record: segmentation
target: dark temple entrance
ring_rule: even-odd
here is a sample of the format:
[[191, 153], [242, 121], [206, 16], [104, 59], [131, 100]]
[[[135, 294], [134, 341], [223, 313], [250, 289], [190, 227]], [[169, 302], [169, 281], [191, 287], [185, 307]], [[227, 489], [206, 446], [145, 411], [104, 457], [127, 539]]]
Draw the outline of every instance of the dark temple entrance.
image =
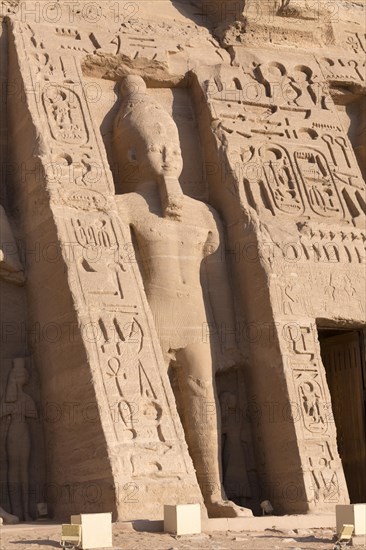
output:
[[365, 399], [366, 393], [366, 373], [364, 355], [364, 344], [361, 331], [355, 330], [345, 330], [319, 329], [319, 337], [322, 359], [326, 372], [326, 376], [330, 392], [335, 423], [337, 430], [337, 441], [339, 453], [342, 461], [351, 503], [359, 503], [366, 502], [366, 407]]

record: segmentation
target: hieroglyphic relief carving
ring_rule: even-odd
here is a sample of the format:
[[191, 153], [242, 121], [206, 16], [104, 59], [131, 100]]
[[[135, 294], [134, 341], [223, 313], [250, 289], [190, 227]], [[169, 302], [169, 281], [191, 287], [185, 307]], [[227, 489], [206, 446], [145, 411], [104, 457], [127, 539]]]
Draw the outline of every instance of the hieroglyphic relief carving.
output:
[[332, 449], [328, 441], [315, 441], [312, 443], [307, 443], [306, 448], [308, 456], [308, 462], [307, 467], [311, 476], [313, 496], [316, 505], [322, 502], [329, 503], [339, 503], [341, 495], [342, 488], [340, 484], [335, 466], [336, 466], [335, 453]]
[[102, 216], [92, 215], [80, 215], [72, 220], [73, 234], [79, 247], [73, 253], [79, 267], [78, 274], [83, 291], [86, 304], [112, 305], [126, 310], [126, 303], [124, 299], [124, 282], [123, 278], [126, 268], [123, 256], [112, 221], [107, 215]]
[[58, 203], [65, 193], [64, 189], [75, 186], [98, 190], [105, 188], [111, 191], [111, 181], [106, 160], [101, 153], [100, 141], [91, 122], [90, 111], [81, 79], [80, 59], [50, 46], [49, 31], [53, 30], [58, 37], [60, 33], [68, 40], [77, 40], [80, 34], [77, 30], [63, 27], [50, 28], [41, 26], [37, 32], [27, 24], [23, 25], [16, 23], [22, 37], [29, 62], [32, 82], [35, 90], [40, 93], [40, 100], [37, 106], [41, 119], [47, 123], [52, 140], [47, 140], [44, 136], [40, 144], [43, 151], [48, 153], [47, 174], [51, 188], [59, 186], [59, 194], [52, 192], [52, 199]]
[[315, 344], [314, 335], [312, 327], [308, 326], [303, 326], [296, 324], [290, 324], [286, 327], [287, 333], [286, 338], [288, 342], [289, 346], [289, 350], [293, 353], [300, 356], [304, 359], [310, 361], [314, 360], [315, 354]]
[[[94, 304], [102, 311], [96, 309], [93, 314], [94, 321], [90, 324], [91, 340], [97, 342], [99, 362], [108, 400], [110, 416], [117, 441], [126, 444], [124, 465], [133, 477], [157, 476], [161, 478], [173, 476], [187, 468], [176, 455], [176, 445], [164, 442], [172, 438], [171, 420], [166, 413], [166, 405], [158, 384], [156, 373], [150, 373], [145, 365], [151, 362], [150, 349], [145, 346], [145, 331], [137, 298], [129, 287], [127, 300], [123, 290], [129, 286], [130, 268], [122, 257], [122, 249], [119, 236], [116, 231], [116, 222], [106, 214], [100, 215], [80, 214], [71, 220], [69, 233], [76, 239], [77, 249], [73, 251], [79, 262], [75, 263], [86, 306], [92, 309]], [[134, 447], [127, 447], [131, 443]]]
[[335, 231], [326, 226], [318, 226], [307, 223], [298, 222], [297, 226], [299, 231], [300, 244], [304, 253], [304, 257], [314, 262], [331, 263], [365, 263], [366, 259], [366, 236], [365, 232], [355, 228], [351, 229], [346, 228]]
[[73, 220], [73, 224], [77, 241], [83, 248], [94, 247], [100, 247], [105, 250], [112, 251], [117, 247], [117, 241], [111, 225], [111, 221], [107, 218], [96, 218], [94, 216], [92, 220], [80, 219]]
[[[216, 119], [220, 121], [215, 127], [215, 133], [228, 152], [228, 161], [238, 176], [247, 175], [241, 180], [250, 205], [258, 212], [276, 214], [276, 210], [285, 214], [310, 214], [324, 217], [356, 220], [358, 215], [361, 223], [362, 205], [355, 197], [355, 191], [349, 192], [338, 186], [339, 180], [336, 173], [354, 166], [355, 162], [347, 138], [339, 133], [333, 136], [322, 130], [322, 126], [328, 126], [326, 122], [312, 121], [317, 106], [328, 109], [331, 103], [329, 94], [314, 83], [309, 75], [314, 73], [303, 66], [295, 66], [293, 72], [305, 75], [301, 81], [301, 76], [289, 76], [284, 66], [278, 67], [276, 63], [271, 65], [277, 76], [272, 82], [265, 78], [259, 66], [254, 73], [265, 88], [265, 95], [258, 93], [256, 97], [261, 96], [260, 104], [249, 101], [237, 70], [238, 78], [229, 80], [225, 83], [217, 79], [205, 85], [209, 91], [209, 104]], [[264, 146], [258, 139], [260, 135], [268, 141], [276, 140], [276, 144]], [[317, 148], [303, 148], [301, 144], [310, 141], [316, 143]], [[313, 105], [299, 101], [305, 94], [313, 100]], [[283, 140], [295, 140], [300, 142], [300, 147], [294, 147], [295, 143], [284, 144]], [[265, 107], [266, 98], [271, 98], [272, 104]], [[253, 164], [258, 162], [255, 179]], [[251, 151], [251, 156], [243, 155], [243, 151]], [[274, 158], [265, 160], [269, 154]], [[276, 162], [277, 171], [272, 167]]]
[[[243, 64], [236, 69], [225, 69], [204, 83], [209, 106], [215, 121], [214, 132], [227, 152], [228, 162], [232, 170], [235, 163], [235, 175], [240, 177], [249, 205], [262, 215], [276, 216], [281, 212], [287, 215], [291, 213], [345, 220], [359, 227], [365, 217], [365, 202], [362, 197], [364, 186], [351, 145], [340, 124], [335, 124], [335, 110], [328, 86], [321, 74], [321, 69], [309, 58], [309, 65], [294, 61], [284, 63], [276, 61], [259, 62], [257, 58], [250, 63], [250, 56], [244, 56]], [[264, 161], [262, 150], [274, 150], [281, 164], [286, 164], [286, 168], [278, 172], [271, 178], [272, 186], [268, 185], [268, 173], [272, 172], [270, 163]], [[280, 209], [275, 199], [284, 184], [291, 188], [286, 193], [287, 198], [293, 194], [300, 183], [301, 193], [289, 204], [285, 205], [282, 197]], [[253, 175], [255, 162], [260, 173], [256, 179]], [[251, 156], [246, 158], [239, 151], [252, 151]], [[310, 141], [313, 146], [304, 148]], [[263, 141], [272, 144], [265, 146]]]
[[145, 400], [143, 403], [141, 419], [139, 430], [139, 437], [144, 440], [151, 442], [158, 441], [164, 442], [165, 440], [160, 422], [162, 414], [162, 408], [158, 403], [151, 400], [149, 401]]
[[350, 30], [346, 30], [344, 34], [344, 40], [342, 41], [342, 45], [351, 50], [356, 54], [360, 54], [361, 55], [366, 52], [366, 37], [365, 33], [359, 32], [355, 32]]
[[102, 174], [102, 167], [98, 161], [89, 152], [81, 151], [80, 154], [73, 152], [72, 156], [67, 153], [61, 153], [53, 158], [47, 171], [53, 182], [64, 188], [73, 185], [83, 188], [98, 188]]
[[73, 162], [73, 166], [75, 170], [74, 180], [76, 185], [82, 185], [89, 188], [93, 187], [99, 184], [99, 180], [101, 176], [101, 169], [98, 163], [92, 157], [89, 153], [83, 153], [78, 163]]
[[96, 38], [94, 33], [88, 33], [88, 35], [75, 27], [68, 27], [55, 27], [54, 31], [58, 38], [60, 45], [60, 49], [65, 50], [69, 50], [76, 53], [88, 53], [96, 51], [101, 48], [101, 46]]
[[361, 288], [356, 289], [355, 285], [348, 273], [336, 272], [330, 274], [324, 292], [324, 311], [332, 311], [337, 303], [342, 304], [343, 308], [342, 308], [348, 315], [351, 318], [356, 315], [360, 315], [364, 319], [365, 311], [365, 304], [361, 298], [362, 294]]
[[143, 344], [143, 333], [142, 328], [137, 319], [131, 316], [130, 312], [127, 312], [127, 317], [123, 318], [122, 314], [117, 315], [115, 312], [109, 312], [108, 318], [104, 317], [99, 318], [98, 324], [100, 328], [102, 336], [101, 341], [101, 350], [103, 354], [108, 354], [120, 356], [127, 360], [132, 357], [136, 357], [141, 351]]
[[[161, 421], [163, 414], [163, 409], [159, 402], [155, 391], [140, 360], [137, 363], [133, 361], [134, 352], [130, 349], [127, 354], [123, 352], [121, 356], [111, 356], [108, 360], [108, 367], [106, 373], [107, 377], [114, 380], [118, 393], [119, 398], [117, 403], [114, 403], [110, 413], [114, 415], [114, 421], [117, 423], [116, 412], [123, 423], [123, 428], [127, 434], [127, 439], [150, 442], [165, 442]], [[126, 342], [126, 348], [130, 347], [130, 342]]]
[[[106, 372], [106, 376], [114, 380], [117, 388], [120, 399], [117, 404], [117, 408], [119, 419], [114, 416], [113, 421], [116, 422], [120, 419], [123, 423], [127, 439], [132, 439], [136, 438], [136, 430], [134, 426], [134, 407], [126, 399], [125, 395], [124, 384], [128, 376], [121, 364], [120, 358], [116, 357], [111, 357], [108, 361], [108, 368]], [[119, 382], [122, 377], [123, 383]], [[123, 372], [120, 371], [122, 367]]]
[[[88, 52], [84, 67], [87, 74], [90, 69], [90, 62], [95, 65], [99, 74], [103, 75], [108, 72], [108, 68], [103, 62], [103, 56], [107, 56], [117, 72], [120, 71], [118, 56], [123, 56], [123, 61], [144, 67], [147, 71], [156, 70], [162, 74], [168, 75], [185, 69], [192, 58], [191, 53], [193, 48], [200, 52], [202, 59], [211, 64], [221, 63], [230, 59], [227, 51], [221, 47], [217, 41], [204, 26], [195, 25], [185, 29], [175, 20], [158, 20], [152, 25], [150, 20], [140, 16], [135, 19], [131, 19], [111, 25], [108, 29], [97, 29], [90, 34], [80, 33], [81, 40], [64, 39], [61, 48], [73, 49], [76, 53]], [[126, 5], [134, 6], [133, 2]], [[196, 60], [192, 60], [195, 65]]]
[[299, 191], [297, 182], [287, 153], [281, 146], [265, 146], [259, 150], [259, 154], [263, 161], [263, 165], [268, 187], [275, 205], [278, 209], [286, 213], [298, 215], [302, 212], [304, 208], [302, 198]]
[[[173, 445], [165, 442], [172, 436], [162, 402], [156, 387], [156, 381], [152, 380], [143, 364], [144, 346], [144, 335], [143, 330], [136, 317], [132, 317], [128, 314], [123, 318], [111, 312], [108, 318], [99, 319], [99, 325], [102, 335], [100, 347], [101, 351], [102, 371], [106, 386], [111, 415], [116, 433], [125, 443], [132, 442], [133, 446], [130, 450], [126, 448], [133, 477], [145, 477], [151, 475], [162, 477], [176, 475], [184, 466], [178, 457], [172, 458], [174, 451]], [[113, 388], [110, 382], [114, 382]]]
[[[182, 467], [182, 462], [179, 457], [173, 457], [173, 450], [172, 445], [161, 442], [159, 443], [148, 442], [139, 446], [137, 444], [130, 458], [132, 469], [132, 473], [133, 477], [139, 479], [152, 476], [154, 478], [173, 478], [180, 479], [179, 473]], [[153, 407], [153, 423], [157, 422], [158, 414]]]
[[352, 218], [353, 224], [357, 227], [364, 227], [364, 222], [366, 214], [366, 209], [365, 192], [366, 188], [364, 182], [360, 179], [359, 175], [345, 174], [337, 171], [333, 171], [334, 180], [336, 181], [341, 191], [342, 196], [349, 213]]
[[[366, 212], [366, 205], [364, 196], [365, 190], [365, 184], [363, 180], [353, 151], [349, 140], [345, 134], [342, 135], [340, 127], [333, 125], [326, 126], [322, 125], [325, 127], [320, 129], [319, 136], [326, 145], [326, 150], [323, 149], [323, 158], [327, 158], [328, 170], [331, 174], [328, 178], [332, 178], [338, 191], [339, 197], [342, 197], [345, 213], [345, 217], [352, 220], [353, 224], [357, 226], [363, 226]], [[329, 128], [329, 132], [325, 131]]]
[[28, 24], [22, 30], [23, 34], [27, 37], [29, 46], [29, 54], [35, 69], [35, 77], [43, 79], [47, 82], [51, 81], [60, 76], [59, 58], [55, 63], [55, 60], [51, 59], [47, 46], [42, 38], [37, 37], [33, 29]]
[[283, 108], [293, 107], [303, 109], [311, 109], [319, 106], [327, 110], [327, 106], [323, 99], [318, 97], [319, 90], [315, 89], [313, 77], [313, 72], [309, 67], [297, 65], [288, 71], [283, 64], [276, 62], [270, 62], [272, 63], [259, 65], [257, 69], [260, 78], [266, 89], [266, 96], [272, 100], [275, 104], [279, 105]]
[[304, 148], [296, 151], [295, 156], [296, 161], [310, 206], [315, 213], [324, 216], [329, 216], [343, 218], [342, 206], [325, 158], [322, 154], [315, 150]]
[[181, 53], [189, 57], [189, 49], [198, 43], [203, 51], [209, 51], [216, 62], [222, 62], [226, 52], [222, 50], [217, 42], [203, 26], [196, 26], [186, 29], [174, 21], [157, 21], [153, 26], [150, 21], [140, 18], [131, 19], [127, 22], [123, 23], [117, 33], [113, 42], [116, 46], [115, 54], [122, 52], [127, 55], [132, 59], [146, 58], [153, 61], [167, 64], [175, 56]]
[[49, 126], [53, 139], [59, 142], [78, 145], [85, 145], [88, 141], [88, 132], [86, 128], [84, 116], [81, 105], [80, 100], [73, 90], [61, 86], [59, 87], [53, 87], [47, 90], [43, 94], [43, 104], [48, 117]]
[[109, 204], [108, 197], [101, 193], [85, 189], [73, 190], [65, 190], [61, 188], [57, 193], [52, 194], [55, 202], [63, 205], [67, 205], [73, 208], [83, 211], [98, 211], [105, 212], [108, 208]]
[[324, 57], [317, 59], [325, 76], [331, 83], [345, 83], [350, 82], [363, 83], [365, 80], [365, 61], [361, 59], [352, 59], [332, 57]]
[[[335, 137], [329, 134], [323, 134], [322, 139], [327, 145], [331, 158], [335, 166], [344, 165], [344, 161], [347, 166], [343, 166], [343, 170], [351, 167], [351, 164], [348, 151], [349, 147], [346, 141], [345, 137], [341, 136]], [[337, 155], [337, 150], [335, 150], [336, 144], [341, 150], [343, 155]]]
[[[73, 55], [80, 55], [90, 54], [100, 50], [101, 46], [97, 37], [98, 32], [89, 32], [79, 27], [75, 27], [67, 25], [62, 26], [34, 25], [34, 21], [32, 21], [32, 28], [28, 23], [23, 31], [31, 36], [31, 42], [35, 49], [32, 55], [39, 63], [39, 74], [47, 80], [51, 80], [60, 76], [60, 57], [51, 61], [48, 53], [56, 41], [57, 49], [61, 54], [65, 50]], [[38, 59], [37, 53], [42, 50]], [[37, 37], [35, 30], [37, 27]]]
[[[37, 34], [35, 31], [36, 26], [31, 26], [26, 24], [22, 27], [21, 31], [29, 47], [28, 55], [35, 70], [33, 75], [38, 81], [43, 80], [48, 83], [51, 88], [64, 78], [67, 79], [69, 84], [78, 80], [75, 70], [75, 60], [74, 55], [79, 53], [83, 55], [97, 51], [100, 47], [93, 33], [89, 33], [89, 36], [79, 32], [76, 28], [62, 27], [37, 26]], [[57, 44], [57, 53], [52, 51], [55, 40]], [[53, 33], [56, 37], [52, 36]]]
[[301, 278], [297, 273], [290, 273], [290, 276], [283, 275], [278, 282], [277, 291], [277, 297], [279, 309], [283, 315], [297, 317], [301, 315], [311, 316], [313, 312], [312, 304], [304, 283]]
[[299, 391], [302, 402], [302, 406], [304, 413], [304, 421], [306, 426], [311, 432], [320, 433], [324, 432], [324, 419], [322, 411], [321, 394], [321, 388], [316, 382], [304, 381], [299, 387]]
[[[261, 203], [275, 215], [276, 208], [286, 214], [300, 214], [310, 207], [314, 215], [331, 218], [351, 218], [355, 226], [362, 226], [366, 211], [366, 204], [363, 197], [364, 191], [364, 184], [358, 174], [343, 173], [336, 167], [332, 168], [328, 163], [324, 154], [317, 149], [303, 148], [295, 150], [293, 160], [282, 145], [272, 145], [259, 148], [262, 172], [257, 183], [253, 182], [253, 177], [250, 172], [250, 161], [248, 165], [248, 172], [251, 178], [244, 178], [244, 188], [250, 187], [253, 198], [251, 202], [258, 208]], [[342, 147], [343, 157], [350, 166], [355, 161], [349, 152], [349, 146], [345, 138], [340, 136], [334, 140], [325, 134], [323, 141], [328, 147], [334, 143]], [[298, 181], [302, 182], [302, 196], [299, 192]], [[273, 160], [264, 160], [272, 153]], [[335, 152], [331, 148], [332, 154], [331, 159], [335, 159]], [[266, 190], [260, 190], [266, 181]], [[231, 144], [227, 150], [231, 151]], [[276, 164], [277, 170], [273, 170]]]
[[329, 110], [331, 103], [328, 91], [320, 79], [319, 69], [298, 64], [290, 65], [285, 65], [276, 61], [265, 63], [252, 62], [254, 66], [242, 65], [240, 69], [235, 71], [231, 70], [231, 74], [227, 69], [223, 68], [222, 73], [206, 83], [206, 90], [209, 100], [227, 102], [227, 107], [232, 108], [231, 103], [236, 103], [246, 105], [270, 106], [277, 111], [279, 109], [285, 113], [297, 112], [301, 116], [308, 119], [312, 109]]
[[320, 378], [316, 370], [307, 369], [302, 371], [294, 368], [293, 374], [304, 427], [309, 432], [315, 434], [322, 434], [326, 433], [328, 428], [327, 407], [325, 406], [324, 393], [319, 382]]

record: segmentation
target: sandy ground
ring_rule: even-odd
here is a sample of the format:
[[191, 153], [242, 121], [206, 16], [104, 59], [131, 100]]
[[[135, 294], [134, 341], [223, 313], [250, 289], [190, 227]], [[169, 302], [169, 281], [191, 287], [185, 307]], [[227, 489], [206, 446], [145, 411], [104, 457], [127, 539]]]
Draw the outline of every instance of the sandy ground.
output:
[[[330, 529], [295, 529], [283, 530], [267, 529], [262, 532], [218, 532], [193, 536], [186, 536], [176, 537], [168, 534], [158, 533], [147, 533], [137, 532], [120, 525], [114, 523], [113, 532], [114, 550], [196, 550], [297, 550], [332, 550], [334, 545], [334, 531]], [[61, 529], [59, 525], [41, 525], [31, 526], [22, 525], [18, 526], [3, 526], [0, 541], [0, 550], [42, 550], [60, 548], [59, 544]], [[358, 550], [365, 549], [365, 544], [352, 547]]]

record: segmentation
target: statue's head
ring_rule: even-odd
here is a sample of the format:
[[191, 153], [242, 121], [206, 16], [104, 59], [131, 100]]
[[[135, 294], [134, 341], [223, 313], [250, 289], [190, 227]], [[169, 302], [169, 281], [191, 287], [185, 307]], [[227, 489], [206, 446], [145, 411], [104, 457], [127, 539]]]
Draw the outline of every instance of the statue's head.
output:
[[10, 372], [6, 392], [6, 396], [5, 400], [7, 403], [12, 402], [16, 402], [18, 397], [18, 390], [28, 383], [29, 379], [29, 375], [25, 365], [25, 358], [14, 358], [13, 361], [13, 366]]
[[115, 121], [113, 139], [116, 158], [119, 168], [119, 175], [124, 181], [126, 187], [130, 190], [140, 183], [153, 180], [157, 181], [165, 176], [179, 179], [183, 166], [178, 131], [172, 118], [156, 101], [149, 97], [146, 91], [146, 86], [142, 78], [138, 76], [128, 76], [123, 79], [121, 85], [121, 92], [123, 101], [121, 109]]

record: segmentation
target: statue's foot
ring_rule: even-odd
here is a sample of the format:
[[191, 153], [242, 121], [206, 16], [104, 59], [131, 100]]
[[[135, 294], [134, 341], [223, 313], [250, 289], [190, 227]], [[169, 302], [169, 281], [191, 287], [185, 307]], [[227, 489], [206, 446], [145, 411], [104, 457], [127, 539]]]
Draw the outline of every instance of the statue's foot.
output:
[[229, 500], [220, 500], [218, 501], [213, 501], [209, 503], [205, 503], [208, 513], [209, 518], [223, 518], [246, 517], [251, 517], [254, 515], [250, 509], [238, 506], [233, 502]]
[[19, 518], [16, 516], [7, 512], [1, 507], [0, 508], [0, 516], [4, 521], [7, 524], [15, 524], [19, 523]]

